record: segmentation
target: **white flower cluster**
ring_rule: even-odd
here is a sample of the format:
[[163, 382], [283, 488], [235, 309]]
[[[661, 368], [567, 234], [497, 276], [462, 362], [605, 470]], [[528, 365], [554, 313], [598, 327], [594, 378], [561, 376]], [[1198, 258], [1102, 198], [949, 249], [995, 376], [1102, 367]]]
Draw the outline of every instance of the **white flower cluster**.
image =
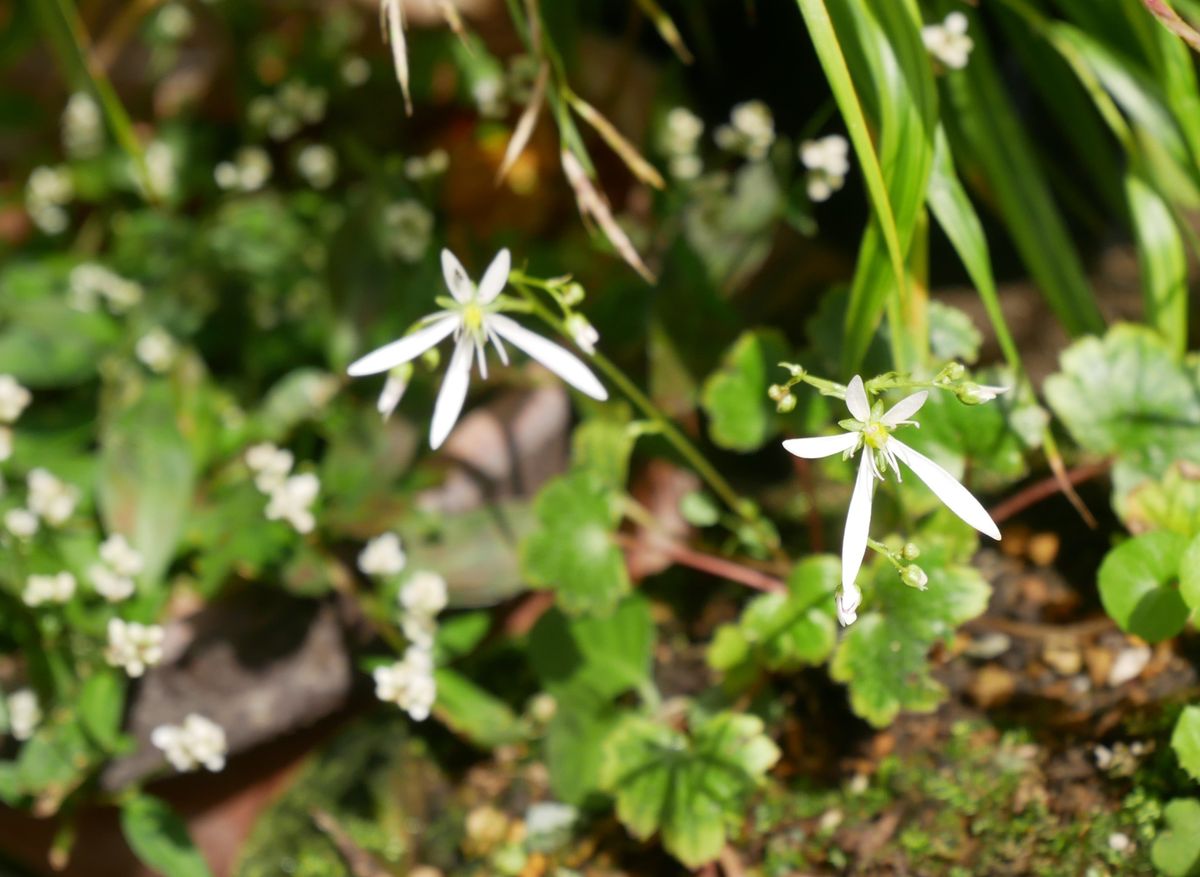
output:
[[808, 171], [806, 182], [808, 196], [814, 202], [822, 202], [828, 200], [832, 194], [843, 187], [845, 178], [849, 170], [849, 142], [840, 135], [829, 135], [820, 139], [803, 141], [799, 149], [799, 155], [802, 163]]
[[39, 521], [36, 515], [27, 509], [21, 508], [16, 508], [6, 511], [4, 518], [4, 526], [10, 533], [19, 539], [25, 540], [33, 537], [39, 528]]
[[669, 171], [672, 177], [679, 180], [695, 180], [704, 168], [699, 152], [699, 144], [704, 131], [704, 125], [701, 119], [685, 107], [675, 107], [667, 113], [660, 138], [660, 145], [669, 162]]
[[122, 534], [112, 534], [99, 546], [100, 562], [89, 567], [88, 575], [96, 591], [110, 603], [120, 602], [132, 596], [135, 590], [134, 578], [144, 570], [144, 561], [141, 553], [131, 546]]
[[432, 649], [437, 627], [436, 617], [447, 606], [448, 592], [445, 579], [434, 571], [415, 571], [402, 588], [399, 595], [402, 612], [402, 627], [405, 635], [415, 647], [427, 650]]
[[161, 327], [155, 327], [142, 336], [138, 341], [135, 347], [136, 357], [151, 371], [160, 374], [166, 373], [172, 367], [177, 351], [177, 344], [174, 338]]
[[414, 721], [422, 721], [428, 718], [436, 698], [436, 682], [433, 676], [433, 661], [430, 653], [426, 650], [412, 646], [407, 649], [403, 659], [392, 664], [376, 668], [373, 673], [377, 697], [382, 701], [395, 704], [407, 712]]
[[[155, 140], [148, 145], [144, 151], [143, 156], [146, 177], [155, 197], [170, 196], [177, 188], [177, 161], [173, 150], [165, 141]], [[145, 190], [146, 180], [138, 167], [131, 161], [128, 166], [128, 171], [135, 185], [144, 197], [148, 194]]]
[[68, 281], [71, 306], [78, 310], [89, 312], [96, 310], [102, 299], [109, 310], [117, 314], [124, 313], [142, 301], [144, 295], [142, 286], [136, 282], [122, 277], [104, 266], [94, 263], [82, 263], [72, 268]]
[[964, 13], [956, 11], [948, 14], [942, 23], [929, 25], [922, 28], [922, 38], [927, 51], [945, 67], [954, 70], [965, 68], [975, 44], [967, 32], [969, 21]]
[[270, 138], [277, 141], [288, 140], [304, 126], [319, 123], [325, 116], [328, 93], [322, 88], [310, 86], [298, 79], [283, 84], [273, 95], [262, 95], [253, 99], [248, 106], [248, 117], [251, 124], [266, 131]]
[[506, 97], [506, 87], [503, 78], [497, 75], [488, 75], [476, 79], [471, 86], [471, 94], [480, 115], [485, 118], [498, 119], [505, 117], [508, 112], [508, 103]]
[[296, 170], [312, 188], [319, 190], [327, 189], [336, 180], [338, 169], [337, 153], [330, 146], [323, 144], [309, 144], [302, 148], [296, 159]]
[[358, 567], [362, 573], [369, 576], [382, 577], [397, 575], [406, 567], [406, 557], [399, 538], [395, 533], [388, 532], [371, 539], [358, 556]]
[[61, 133], [64, 150], [70, 158], [81, 159], [93, 157], [100, 153], [104, 145], [105, 134], [100, 107], [94, 98], [86, 92], [75, 92], [68, 100], [61, 117]]
[[431, 243], [434, 226], [434, 216], [425, 206], [415, 199], [406, 199], [388, 205], [384, 208], [382, 216], [386, 246], [400, 259], [410, 264], [418, 262], [425, 256]]
[[121, 667], [131, 679], [141, 677], [147, 668], [160, 662], [163, 655], [164, 629], [158, 625], [146, 625], [136, 622], [127, 622], [117, 617], [109, 621], [107, 631], [108, 644], [105, 653], [105, 659], [110, 666]]
[[28, 740], [32, 736], [43, 716], [36, 694], [30, 688], [21, 688], [8, 695], [5, 702], [9, 720], [9, 729], [13, 738], [18, 741]]
[[311, 509], [320, 491], [320, 482], [316, 475], [310, 473], [290, 474], [294, 460], [292, 453], [269, 443], [263, 443], [251, 447], [246, 453], [245, 459], [248, 466], [255, 474], [255, 486], [269, 498], [265, 513], [268, 520], [286, 520], [298, 533], [310, 533], [315, 528], [315, 518]]
[[731, 112], [730, 123], [717, 128], [714, 135], [717, 145], [727, 151], [740, 154], [748, 159], [757, 161], [765, 158], [775, 139], [775, 128], [773, 116], [768, 106], [760, 100], [753, 100], [737, 104]]
[[52, 526], [59, 526], [66, 522], [74, 512], [79, 499], [79, 490], [75, 486], [65, 483], [44, 468], [35, 468], [27, 474], [28, 510]]
[[13, 435], [11, 426], [18, 420], [33, 399], [31, 393], [12, 376], [7, 374], [0, 374], [0, 463], [12, 457]]
[[224, 768], [228, 749], [224, 729], [217, 723], [199, 714], [190, 713], [180, 725], [161, 725], [153, 729], [150, 736], [152, 744], [163, 752], [168, 762], [179, 772], [190, 772], [201, 766], [212, 772], [219, 772]]
[[76, 585], [75, 577], [71, 573], [63, 571], [56, 574], [36, 574], [28, 576], [21, 600], [28, 606], [37, 607], [48, 603], [61, 604], [68, 602], [75, 593]]
[[214, 178], [219, 188], [228, 191], [254, 192], [262, 188], [270, 179], [273, 169], [271, 158], [265, 150], [257, 146], [244, 146], [237, 151], [233, 161], [223, 161], [217, 164], [214, 170]]
[[435, 148], [425, 156], [412, 156], [406, 159], [404, 165], [405, 174], [410, 180], [419, 181], [440, 175], [448, 169], [449, 163], [449, 155], [444, 149]]
[[44, 233], [53, 235], [64, 231], [69, 223], [69, 216], [65, 208], [73, 200], [75, 193], [74, 184], [68, 168], [40, 166], [32, 171], [26, 183], [25, 194], [26, 209], [34, 224]]

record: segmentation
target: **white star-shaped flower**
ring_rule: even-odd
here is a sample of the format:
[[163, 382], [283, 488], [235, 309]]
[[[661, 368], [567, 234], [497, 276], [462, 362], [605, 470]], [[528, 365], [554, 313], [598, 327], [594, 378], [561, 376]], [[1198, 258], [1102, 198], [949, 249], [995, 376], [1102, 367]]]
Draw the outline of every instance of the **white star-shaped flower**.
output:
[[511, 265], [511, 254], [505, 248], [495, 257], [478, 286], [471, 281], [457, 258], [447, 250], [442, 250], [442, 263], [445, 279], [453, 299], [437, 299], [443, 308], [420, 321], [421, 328], [364, 356], [349, 367], [348, 373], [355, 377], [382, 373], [415, 359], [453, 334], [456, 344], [434, 407], [429, 443], [435, 450], [444, 442], [458, 418], [466, 398], [473, 358], [477, 359], [481, 376], [487, 378], [485, 346], [490, 340], [503, 363], [509, 362], [503, 341], [510, 342], [586, 395], [604, 401], [608, 395], [602, 384], [581, 360], [562, 347], [525, 328], [502, 312], [498, 297], [506, 284]]
[[920, 391], [901, 400], [884, 414], [880, 405], [872, 411], [861, 376], [855, 376], [847, 387], [845, 400], [853, 420], [841, 422], [848, 432], [837, 435], [794, 439], [783, 442], [786, 450], [799, 457], [814, 459], [841, 453], [848, 459], [861, 449], [862, 455], [846, 519], [842, 551], [842, 587], [837, 599], [838, 616], [843, 626], [853, 623], [862, 595], [855, 583], [867, 546], [875, 481], [883, 479], [889, 467], [900, 477], [898, 461], [906, 464], [953, 513], [979, 531], [997, 540], [1001, 538], [998, 527], [975, 497], [941, 466], [890, 435], [899, 426], [916, 423], [910, 419], [925, 402], [928, 392]]
[[964, 13], [956, 11], [948, 14], [942, 23], [922, 27], [922, 38], [928, 52], [946, 67], [955, 70], [964, 69], [975, 44], [967, 32], [970, 23]]

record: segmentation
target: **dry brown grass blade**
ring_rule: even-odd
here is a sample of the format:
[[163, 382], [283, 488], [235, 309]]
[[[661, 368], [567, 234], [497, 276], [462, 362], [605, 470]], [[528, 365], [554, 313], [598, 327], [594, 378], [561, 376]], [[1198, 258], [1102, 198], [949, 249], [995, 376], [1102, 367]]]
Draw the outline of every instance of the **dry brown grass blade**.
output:
[[447, 25], [469, 51], [471, 47], [467, 39], [465, 24], [459, 11], [452, 0], [438, 0], [438, 7]]
[[593, 219], [621, 256], [649, 284], [656, 283], [656, 278], [643, 261], [628, 236], [616, 221], [607, 198], [595, 185], [578, 159], [568, 149], [562, 149], [561, 160], [564, 172], [573, 190], [581, 215], [586, 219]]
[[1164, 0], [1142, 0], [1145, 6], [1162, 24], [1184, 41], [1195, 51], [1200, 52], [1200, 33], [1180, 17], [1178, 13]]
[[551, 68], [544, 60], [540, 67], [531, 92], [530, 98], [512, 134], [496, 177], [496, 186], [500, 185], [525, 149], [536, 127], [541, 108], [544, 102]]
[[381, 0], [380, 17], [384, 40], [389, 44], [391, 48], [396, 75], [404, 97], [406, 114], [412, 116], [413, 110], [410, 89], [408, 55], [402, 7], [403, 0]]
[[660, 190], [665, 188], [665, 181], [661, 175], [616, 128], [613, 124], [596, 109], [577, 95], [569, 94], [568, 99], [572, 109], [598, 133], [638, 179]]
[[670, 17], [655, 0], [637, 0], [638, 4], [646, 15], [652, 20], [661, 37], [672, 49], [684, 64], [693, 64], [694, 58], [684, 42], [678, 29]]

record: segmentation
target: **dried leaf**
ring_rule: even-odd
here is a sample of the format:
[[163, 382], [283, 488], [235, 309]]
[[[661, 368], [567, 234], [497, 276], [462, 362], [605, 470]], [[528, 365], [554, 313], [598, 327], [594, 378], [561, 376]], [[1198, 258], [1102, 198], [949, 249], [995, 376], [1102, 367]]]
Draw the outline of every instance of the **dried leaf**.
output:
[[544, 102], [550, 73], [549, 64], [543, 61], [536, 77], [528, 104], [524, 109], [506, 149], [504, 157], [496, 177], [496, 185], [501, 184], [526, 147], [535, 129], [541, 108]]
[[391, 46], [396, 75], [404, 97], [406, 113], [411, 117], [413, 110], [410, 90], [408, 56], [402, 8], [402, 0], [381, 0], [380, 17], [384, 40]]
[[595, 221], [620, 255], [643, 279], [652, 284], [656, 282], [655, 275], [648, 269], [625, 232], [616, 221], [608, 201], [602, 192], [597, 189], [577, 157], [565, 148], [561, 153], [561, 160], [564, 172], [574, 192], [579, 210], [585, 219], [591, 218]]
[[616, 128], [616, 127], [595, 108], [574, 94], [569, 94], [568, 98], [571, 106], [579, 116], [592, 126], [640, 180], [660, 190], [665, 188], [665, 181], [661, 175]]
[[684, 42], [678, 29], [670, 17], [655, 0], [638, 0], [638, 4], [646, 15], [651, 19], [662, 38], [685, 64], [691, 64], [695, 59]]

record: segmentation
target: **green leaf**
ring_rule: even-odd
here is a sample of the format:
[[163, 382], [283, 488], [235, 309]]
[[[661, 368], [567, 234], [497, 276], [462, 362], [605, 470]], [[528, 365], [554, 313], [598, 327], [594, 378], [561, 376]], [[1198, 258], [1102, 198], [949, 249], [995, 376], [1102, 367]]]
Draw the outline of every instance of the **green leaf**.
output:
[[483, 641], [491, 627], [491, 616], [485, 611], [475, 611], [455, 614], [440, 621], [436, 634], [435, 648], [436, 664], [441, 665], [458, 659], [470, 653]]
[[489, 749], [522, 741], [527, 737], [527, 730], [507, 704], [490, 694], [462, 675], [451, 669], [440, 668], [435, 671], [437, 695], [434, 711], [440, 721], [456, 733], [482, 748]]
[[709, 420], [709, 431], [714, 443], [723, 448], [746, 452], [757, 450], [770, 438], [775, 426], [775, 407], [766, 394], [778, 371], [777, 362], [787, 358], [788, 345], [782, 334], [775, 330], [752, 330], [743, 333], [726, 353], [721, 367], [705, 380], [701, 401]]
[[1180, 564], [1180, 593], [1183, 600], [1192, 612], [1200, 611], [1200, 533], [1198, 533], [1189, 544], [1182, 556]]
[[172, 560], [191, 505], [195, 474], [189, 446], [179, 431], [168, 384], [159, 381], [147, 384], [140, 398], [107, 419], [102, 425], [98, 493], [99, 506], [107, 531], [125, 534], [144, 559], [143, 581], [156, 582]]
[[1200, 534], [1200, 467], [1180, 462], [1170, 466], [1162, 477], [1143, 482], [1128, 494], [1121, 510], [1124, 523], [1134, 533], [1163, 529], [1188, 537]]
[[1154, 189], [1135, 173], [1127, 173], [1125, 187], [1137, 245], [1142, 282], [1146, 322], [1161, 333], [1176, 356], [1183, 357], [1187, 343], [1187, 304], [1188, 292], [1187, 259], [1182, 237], [1168, 204]]
[[971, 365], [977, 360], [982, 339], [980, 331], [976, 328], [969, 315], [961, 310], [933, 300], [929, 305], [930, 350], [935, 360], [959, 360]]
[[740, 824], [745, 816], [745, 796], [759, 784], [768, 769], [779, 759], [779, 750], [763, 732], [762, 721], [753, 715], [723, 712], [705, 720], [689, 735], [637, 715], [626, 718], [608, 739], [604, 752], [602, 782], [617, 798], [617, 817], [635, 837], [645, 840], [659, 830], [664, 847], [688, 868], [696, 868], [715, 858], [725, 846], [727, 827]]
[[339, 387], [339, 380], [329, 373], [316, 368], [300, 368], [291, 372], [278, 381], [268, 392], [257, 417], [260, 438], [271, 441], [281, 441], [301, 422], [319, 417], [326, 409], [327, 404]]
[[1123, 543], [1108, 553], [1101, 565], [1098, 575], [1100, 595], [1106, 611], [1122, 629], [1153, 644], [1174, 636], [1186, 626], [1189, 612], [1178, 587], [1180, 564], [1188, 540], [1175, 533], [1160, 531], [1138, 536]]
[[554, 696], [606, 702], [628, 690], [641, 688], [649, 682], [654, 633], [654, 627], [648, 603], [640, 597], [632, 596], [623, 600], [609, 616], [571, 619], [558, 609], [552, 609], [543, 615], [530, 634], [529, 657], [543, 687]]
[[1200, 706], [1194, 705], [1185, 708], [1181, 713], [1171, 739], [1171, 745], [1182, 767], [1196, 780], [1200, 782]]
[[579, 703], [573, 698], [567, 698], [559, 701], [557, 713], [547, 728], [544, 746], [544, 753], [549, 774], [551, 788], [558, 799], [576, 806], [586, 806], [602, 794], [600, 779], [605, 741], [617, 725], [622, 715], [621, 711], [610, 705], [600, 706], [593, 703]]
[[78, 722], [69, 721], [57, 724], [43, 724], [21, 748], [16, 764], [20, 785], [26, 794], [36, 796], [38, 811], [45, 814], [55, 813], [64, 799], [83, 782], [95, 759], [95, 753]]
[[109, 669], [95, 670], [84, 683], [79, 699], [78, 710], [79, 719], [90, 738], [105, 751], [111, 752], [117, 749], [121, 741], [121, 726], [125, 703], [125, 676]]
[[624, 490], [628, 477], [629, 461], [637, 434], [627, 421], [593, 418], [577, 427], [572, 436], [572, 463], [574, 467], [591, 471], [609, 488], [616, 491]]
[[1094, 453], [1117, 456], [1114, 478], [1115, 505], [1121, 511], [1123, 497], [1132, 487], [1149, 477], [1160, 477], [1175, 460], [1200, 460], [1200, 364], [1191, 359], [1180, 366], [1164, 340], [1153, 330], [1129, 325], [1117, 325], [1102, 338], [1086, 338], [1074, 344], [1060, 356], [1061, 372], [1048, 378], [1043, 385], [1047, 401], [1080, 446]]
[[592, 472], [573, 473], [555, 480], [541, 490], [535, 505], [538, 528], [521, 543], [521, 563], [526, 576], [533, 587], [553, 589], [562, 608], [570, 614], [610, 612], [630, 586], [624, 558], [614, 539], [615, 496]]
[[945, 688], [931, 676], [927, 653], [936, 642], [948, 640], [957, 626], [983, 613], [990, 595], [990, 586], [975, 569], [964, 566], [942, 566], [935, 551], [923, 552], [920, 563], [928, 576], [927, 590], [920, 591], [904, 585], [892, 565], [881, 562], [876, 565], [873, 591], [864, 603], [865, 611], [841, 639], [831, 667], [832, 678], [849, 684], [852, 710], [878, 728], [888, 724], [902, 711], [931, 712], [945, 698]]
[[145, 794], [139, 794], [125, 801], [121, 808], [120, 817], [122, 832], [133, 851], [142, 862], [155, 871], [173, 877], [211, 877], [211, 872], [190, 838], [184, 823], [166, 803], [159, 799]]
[[1200, 872], [1200, 799], [1178, 799], [1168, 803], [1163, 812], [1165, 827], [1154, 841], [1151, 851], [1151, 858], [1155, 868], [1166, 877], [1196, 877]]

